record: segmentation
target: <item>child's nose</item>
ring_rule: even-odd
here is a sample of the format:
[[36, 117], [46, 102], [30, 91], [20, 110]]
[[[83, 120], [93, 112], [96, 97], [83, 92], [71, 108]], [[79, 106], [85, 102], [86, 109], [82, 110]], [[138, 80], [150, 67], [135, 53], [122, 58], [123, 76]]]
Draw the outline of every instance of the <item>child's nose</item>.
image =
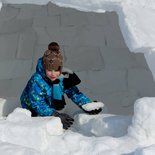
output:
[[54, 75], [54, 70], [52, 70], [51, 73], [51, 75]]

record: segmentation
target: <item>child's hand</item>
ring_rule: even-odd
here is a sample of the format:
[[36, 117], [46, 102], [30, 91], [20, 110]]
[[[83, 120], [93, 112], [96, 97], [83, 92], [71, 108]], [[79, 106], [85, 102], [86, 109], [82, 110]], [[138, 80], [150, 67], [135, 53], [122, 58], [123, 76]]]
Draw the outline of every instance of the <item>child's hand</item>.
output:
[[53, 116], [58, 117], [60, 118], [63, 125], [63, 128], [67, 130], [73, 123], [74, 121], [73, 117], [72, 119], [68, 114], [62, 113], [58, 113], [56, 110], [53, 114]]
[[84, 111], [89, 114], [93, 115], [97, 114], [101, 112], [103, 107], [104, 107], [104, 104], [101, 102], [93, 101], [95, 102], [88, 103], [84, 105], [82, 105], [82, 107], [83, 111]]

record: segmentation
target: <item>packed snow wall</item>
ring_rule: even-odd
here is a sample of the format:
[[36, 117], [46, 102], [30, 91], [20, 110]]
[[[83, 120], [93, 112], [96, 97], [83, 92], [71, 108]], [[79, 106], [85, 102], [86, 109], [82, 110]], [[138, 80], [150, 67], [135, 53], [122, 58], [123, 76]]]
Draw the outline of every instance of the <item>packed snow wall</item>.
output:
[[[83, 82], [79, 86], [80, 90], [93, 100], [103, 101], [107, 108], [109, 113], [122, 114], [129, 114], [133, 112], [133, 104], [136, 99], [146, 96], [155, 96], [155, 84], [151, 73], [147, 65], [143, 53], [131, 53], [125, 44], [118, 23], [118, 15], [114, 12], [99, 13], [87, 12], [82, 12], [68, 8], [59, 7], [49, 2], [47, 5], [40, 6], [42, 5], [18, 4], [4, 4], [0, 13], [0, 98], [6, 98], [8, 102], [4, 102], [4, 106], [1, 105], [2, 110], [2, 114], [7, 115], [15, 106], [20, 106], [19, 97], [27, 82], [30, 77], [35, 71], [37, 59], [42, 56], [49, 42], [56, 41], [60, 44], [64, 58], [64, 65], [77, 73]], [[65, 111], [72, 112], [79, 109], [72, 102], [67, 99], [68, 105]]]

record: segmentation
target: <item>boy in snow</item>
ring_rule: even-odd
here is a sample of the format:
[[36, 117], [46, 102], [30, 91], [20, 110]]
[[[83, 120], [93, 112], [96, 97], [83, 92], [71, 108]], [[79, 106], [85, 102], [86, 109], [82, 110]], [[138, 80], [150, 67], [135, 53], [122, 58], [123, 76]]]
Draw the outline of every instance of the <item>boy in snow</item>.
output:
[[77, 86], [80, 82], [80, 80], [76, 74], [70, 70], [66, 68], [63, 67], [63, 58], [61, 54], [59, 45], [55, 42], [53, 42], [48, 45], [48, 49], [40, 59], [39, 59], [37, 64], [36, 71], [32, 76], [28, 82], [20, 98], [22, 107], [27, 109], [31, 111], [33, 117], [34, 116], [51, 116], [60, 117], [64, 129], [68, 129], [73, 123], [74, 120], [68, 115], [64, 113], [59, 113], [58, 111], [64, 108], [65, 104], [66, 105], [64, 97], [64, 93], [77, 105], [84, 111], [89, 114], [97, 114], [101, 112], [102, 111], [103, 103], [99, 102], [93, 102], [81, 92], [78, 90]]

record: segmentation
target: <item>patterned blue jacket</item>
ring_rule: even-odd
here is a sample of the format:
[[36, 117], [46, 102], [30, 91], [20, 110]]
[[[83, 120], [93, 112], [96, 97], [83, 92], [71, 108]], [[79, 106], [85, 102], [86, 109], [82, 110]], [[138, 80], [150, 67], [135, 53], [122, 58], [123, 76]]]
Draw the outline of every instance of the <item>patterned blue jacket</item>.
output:
[[32, 112], [32, 116], [51, 116], [55, 110], [61, 110], [65, 105], [64, 93], [77, 105], [80, 107], [85, 104], [91, 102], [89, 98], [79, 91], [79, 89], [75, 86], [81, 82], [77, 75], [75, 73], [66, 75], [68, 76], [66, 79], [65, 74], [61, 74], [61, 76], [53, 82], [49, 79], [47, 77], [44, 70], [42, 63], [42, 58], [40, 58], [37, 64], [36, 71], [32, 76], [28, 82], [20, 98], [22, 107], [27, 109], [31, 111]]

